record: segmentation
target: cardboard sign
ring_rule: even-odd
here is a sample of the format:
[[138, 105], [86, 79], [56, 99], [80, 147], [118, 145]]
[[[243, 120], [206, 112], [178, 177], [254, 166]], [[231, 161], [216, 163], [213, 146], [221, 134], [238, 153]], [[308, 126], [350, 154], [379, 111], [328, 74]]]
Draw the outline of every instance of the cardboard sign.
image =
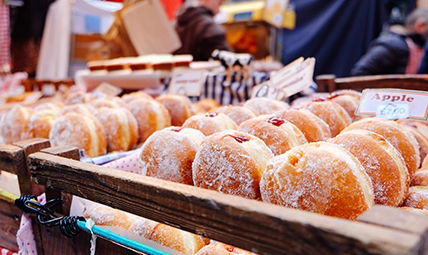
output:
[[403, 119], [408, 118], [422, 120], [428, 119], [428, 92], [411, 90], [391, 89], [367, 89], [363, 91], [359, 107], [356, 113], [357, 115], [368, 116], [376, 116], [380, 118], [391, 119]]
[[201, 88], [205, 80], [206, 76], [206, 71], [189, 71], [185, 72], [179, 71], [181, 72], [174, 72], [169, 86], [169, 94], [175, 94], [189, 96], [199, 96], [201, 92]]
[[252, 98], [259, 97], [263, 97], [275, 100], [283, 101], [287, 96], [286, 93], [282, 90], [274, 87], [270, 81], [269, 81], [258, 85], [253, 88], [252, 93]]
[[99, 98], [110, 97], [118, 96], [122, 91], [122, 89], [112, 85], [106, 82], [102, 82], [98, 87], [94, 89], [92, 93], [95, 97]]

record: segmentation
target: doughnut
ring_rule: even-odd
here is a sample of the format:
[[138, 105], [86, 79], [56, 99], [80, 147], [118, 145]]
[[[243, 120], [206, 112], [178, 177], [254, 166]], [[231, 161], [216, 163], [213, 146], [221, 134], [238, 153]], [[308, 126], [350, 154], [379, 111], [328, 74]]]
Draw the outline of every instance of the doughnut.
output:
[[136, 99], [153, 99], [150, 95], [142, 91], [136, 91], [138, 92], [134, 92], [127, 94], [123, 95], [121, 98], [123, 102], [127, 104]]
[[420, 209], [418, 209], [410, 207], [401, 207], [398, 209], [400, 209], [414, 213], [421, 215], [428, 216], [428, 210]]
[[303, 109], [298, 110], [294, 109], [288, 109], [277, 113], [275, 115], [286, 120], [290, 122], [300, 129], [305, 136], [308, 142], [312, 142], [325, 141], [329, 138], [331, 138], [331, 134], [330, 129], [326, 122], [307, 110]]
[[30, 117], [28, 123], [29, 127], [29, 131], [31, 132], [33, 137], [43, 138], [48, 139], [49, 137], [49, 133], [55, 120], [58, 118], [58, 112], [57, 112], [50, 110], [40, 110], [33, 112]]
[[55, 120], [49, 134], [49, 138], [52, 146], [74, 146], [80, 149], [83, 149], [86, 155], [93, 157], [104, 155], [107, 147], [106, 138], [100, 123], [96, 118], [91, 115], [88, 115], [76, 113], [68, 113]]
[[428, 168], [428, 155], [426, 156], [425, 156], [424, 160], [423, 160], [421, 168]]
[[133, 223], [132, 216], [129, 214], [121, 211], [101, 204], [95, 203], [91, 203], [84, 208], [83, 216], [87, 219], [91, 218], [90, 219], [94, 221], [95, 225], [100, 226], [120, 227], [126, 230], [130, 230]]
[[415, 174], [413, 174], [411, 182], [411, 186], [428, 186], [428, 168], [421, 168], [423, 169], [419, 169]]
[[303, 107], [311, 112], [326, 122], [329, 126], [332, 137], [336, 136], [341, 131], [350, 124], [351, 124], [352, 120], [348, 113], [347, 113], [345, 109], [338, 104], [332, 101], [328, 101], [323, 99], [313, 99], [315, 100], [307, 104]]
[[218, 191], [227, 194], [236, 195], [252, 199], [260, 199], [260, 193], [259, 182], [268, 161], [273, 155], [269, 148], [265, 145], [263, 141], [256, 137], [245, 133], [233, 130], [227, 130], [213, 135], [205, 139], [196, 155], [192, 165], [192, 172], [194, 185], [199, 187]]
[[61, 109], [63, 106], [53, 103], [41, 103], [43, 104], [39, 104], [32, 109], [35, 111], [40, 111], [47, 110], [51, 111], [55, 113], [59, 113], [61, 110]]
[[253, 98], [249, 100], [244, 103], [244, 107], [248, 108], [249, 109], [256, 115], [272, 114], [279, 111], [288, 109], [290, 107], [287, 103], [279, 101], [266, 98], [260, 98]]
[[153, 133], [145, 142], [140, 153], [140, 161], [142, 170], [142, 174], [166, 180], [193, 185], [192, 174], [192, 163], [195, 157], [196, 153], [199, 149], [202, 142], [205, 137], [199, 130], [187, 128], [175, 127], [171, 127]]
[[373, 132], [361, 129], [355, 129], [340, 134], [328, 141], [339, 145], [355, 156], [361, 163], [371, 179], [375, 196], [375, 203], [390, 206], [397, 206], [401, 204], [405, 198], [408, 188], [410, 180], [409, 174], [404, 160], [400, 153], [385, 138], [378, 134]]
[[24, 107], [19, 105], [15, 105], [8, 111], [2, 115], [0, 122], [0, 135], [2, 142], [8, 144], [31, 138], [33, 138], [32, 134], [29, 128], [29, 120], [32, 112], [30, 108]]
[[354, 90], [350, 90], [344, 89], [342, 90], [337, 90], [332, 93], [332, 95], [346, 95], [354, 97], [358, 99], [358, 101], [361, 97], [362, 93], [358, 91]]
[[109, 152], [120, 151], [127, 151], [132, 149], [136, 146], [138, 139], [138, 126], [137, 121], [130, 111], [124, 108], [119, 107], [117, 108], [111, 108], [103, 107], [98, 109], [96, 113], [96, 117], [103, 125], [104, 132], [106, 136], [107, 142], [107, 149]]
[[338, 104], [343, 107], [352, 119], [353, 120], [360, 119], [360, 117], [355, 115], [356, 112], [359, 106], [359, 99], [353, 96], [347, 95], [339, 95], [335, 94], [328, 97], [328, 100], [330, 100]]
[[215, 133], [230, 129], [237, 129], [237, 125], [234, 121], [224, 114], [220, 113], [210, 112], [212, 113], [201, 114], [192, 116], [183, 123], [183, 127], [188, 128], [193, 128], [201, 131], [204, 135], [208, 136]]
[[139, 133], [139, 141], [143, 142], [153, 133], [157, 130], [160, 130], [171, 125], [171, 119], [167, 109], [163, 105], [152, 99], [141, 99], [136, 99], [129, 103], [128, 108], [137, 120]]
[[204, 98], [206, 99], [203, 99], [194, 104], [193, 105], [194, 112], [197, 114], [201, 114], [214, 111], [219, 107], [220, 107], [220, 103], [219, 105], [215, 100], [208, 98]]
[[345, 131], [356, 129], [363, 129], [371, 131], [377, 133], [381, 135], [397, 149], [402, 155], [406, 163], [407, 168], [409, 172], [410, 176], [414, 173], [420, 164], [419, 148], [416, 140], [414, 136], [409, 132], [404, 129], [394, 121], [380, 119], [378, 118], [366, 118], [355, 122], [345, 129]]
[[428, 137], [426, 137], [416, 128], [410, 126], [404, 125], [402, 125], [402, 127], [412, 134], [415, 138], [419, 146], [420, 163], [425, 158], [428, 153]]
[[293, 148], [284, 154], [275, 157], [270, 160], [261, 180], [260, 184], [261, 190], [261, 194], [263, 201], [293, 208], [309, 211], [326, 215], [348, 219], [355, 219], [362, 213], [374, 204], [374, 193], [370, 179], [360, 162], [349, 152], [338, 145], [325, 142], [318, 142], [301, 145]]
[[428, 138], [428, 121], [415, 120], [407, 119], [403, 119], [401, 120], [396, 120], [401, 124], [403, 124], [411, 127], [418, 130], [424, 137]]
[[193, 115], [193, 110], [191, 101], [187, 97], [179, 95], [165, 95], [158, 97], [156, 100], [164, 106], [168, 111], [171, 117], [171, 125], [176, 126], [181, 126], [184, 122], [188, 118]]
[[241, 106], [240, 106], [228, 105], [230, 106], [225, 106], [221, 107], [216, 110], [217, 113], [222, 113], [226, 115], [230, 118], [238, 125], [239, 125], [243, 122], [252, 118], [256, 117], [256, 116], [252, 111], [245, 107]]
[[94, 115], [94, 114], [96, 111], [96, 109], [92, 106], [88, 104], [73, 104], [75, 105], [70, 105], [66, 106], [60, 111], [60, 115], [64, 115], [68, 113], [76, 113], [90, 115]]
[[238, 130], [255, 136], [259, 138], [264, 141], [266, 145], [270, 148], [274, 155], [278, 155], [284, 153], [293, 147], [306, 143], [308, 143], [304, 135], [296, 126], [289, 122], [279, 117], [266, 115], [261, 115], [261, 116], [248, 120], [244, 122], [239, 126]]
[[208, 245], [202, 248], [196, 255], [255, 255], [257, 254], [247, 251], [222, 243], [213, 241]]
[[424, 186], [414, 186], [409, 188], [409, 192], [407, 197], [403, 204], [401, 204], [405, 207], [410, 207], [420, 209], [428, 210], [428, 187]]
[[77, 104], [83, 104], [88, 103], [94, 99], [93, 95], [89, 93], [87, 93], [80, 91], [76, 91], [78, 92], [71, 92], [66, 95], [64, 99], [64, 104], [68, 105]]
[[115, 100], [112, 98], [101, 98], [94, 100], [89, 104], [95, 108], [99, 108], [103, 107], [112, 108], [126, 107], [126, 104], [125, 104], [119, 100]]

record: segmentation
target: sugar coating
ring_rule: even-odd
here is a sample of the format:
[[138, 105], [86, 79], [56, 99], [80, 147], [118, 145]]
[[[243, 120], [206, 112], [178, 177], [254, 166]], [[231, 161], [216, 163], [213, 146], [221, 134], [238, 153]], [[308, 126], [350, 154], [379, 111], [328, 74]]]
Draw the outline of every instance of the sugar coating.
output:
[[420, 209], [428, 210], [428, 187], [424, 186], [413, 186], [415, 187], [410, 187], [408, 195], [406, 199], [403, 204], [403, 206], [415, 208]]
[[30, 131], [28, 126], [28, 122], [30, 117], [30, 109], [17, 105], [10, 109], [7, 113], [3, 114], [0, 123], [0, 135], [4, 143], [11, 143], [16, 142], [27, 139], [32, 138], [32, 135]]
[[287, 103], [275, 100], [264, 98], [252, 98], [244, 103], [244, 107], [245, 107], [249, 109], [254, 113], [258, 115], [272, 114], [279, 111], [284, 110], [289, 108], [289, 105]]
[[232, 129], [237, 129], [237, 126], [234, 121], [224, 114], [220, 113], [214, 117], [210, 117], [205, 114], [201, 114], [195, 115], [191, 117], [184, 122], [183, 127], [196, 129], [201, 131], [204, 135], [208, 136], [221, 131]]
[[252, 118], [255, 118], [256, 116], [251, 110], [245, 107], [241, 106], [238, 106], [230, 105], [228, 106], [224, 106], [217, 109], [216, 112], [225, 114], [226, 115], [230, 118], [238, 125], [239, 125], [243, 122]]

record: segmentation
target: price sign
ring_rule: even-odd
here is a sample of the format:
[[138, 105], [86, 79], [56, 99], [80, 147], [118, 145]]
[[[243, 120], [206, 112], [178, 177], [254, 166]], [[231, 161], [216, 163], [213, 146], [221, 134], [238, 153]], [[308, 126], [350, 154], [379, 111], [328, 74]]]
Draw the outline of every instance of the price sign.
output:
[[363, 92], [358, 109], [356, 113], [357, 115], [366, 116], [376, 116], [380, 118], [391, 119], [404, 119], [409, 118], [413, 119], [426, 120], [428, 117], [428, 92], [421, 91], [394, 89], [365, 89]]
[[94, 89], [92, 93], [95, 97], [99, 98], [110, 97], [118, 96], [122, 91], [122, 89], [106, 82], [102, 82], [98, 87]]
[[259, 97], [263, 97], [281, 101], [287, 97], [286, 93], [282, 90], [274, 87], [271, 82], [266, 82], [261, 84], [254, 87], [252, 93], [252, 98]]
[[180, 71], [182, 72], [177, 72], [173, 73], [172, 79], [170, 83], [169, 90], [169, 94], [175, 94], [189, 96], [199, 96], [201, 92], [201, 89], [206, 77], [206, 71], [188, 71], [184, 72]]

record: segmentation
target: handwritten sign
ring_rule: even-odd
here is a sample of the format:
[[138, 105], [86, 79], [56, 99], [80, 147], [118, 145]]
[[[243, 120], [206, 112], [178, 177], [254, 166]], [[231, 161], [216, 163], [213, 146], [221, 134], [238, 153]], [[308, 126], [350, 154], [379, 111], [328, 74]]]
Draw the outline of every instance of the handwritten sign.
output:
[[201, 88], [206, 76], [206, 71], [181, 71], [173, 73], [172, 79], [170, 83], [169, 89], [169, 93], [174, 94], [189, 96], [199, 96], [201, 92]]
[[100, 98], [118, 96], [122, 91], [122, 89], [106, 82], [102, 82], [98, 87], [94, 89], [92, 93], [95, 97]]
[[266, 82], [258, 85], [253, 88], [252, 93], [252, 98], [259, 97], [263, 97], [275, 100], [283, 101], [287, 96], [286, 93], [282, 90], [274, 87], [270, 81]]
[[391, 119], [404, 119], [408, 118], [415, 119], [424, 120], [428, 118], [428, 92], [411, 90], [391, 89], [365, 89], [363, 92], [358, 110], [356, 114], [364, 116], [376, 116], [380, 118]]

